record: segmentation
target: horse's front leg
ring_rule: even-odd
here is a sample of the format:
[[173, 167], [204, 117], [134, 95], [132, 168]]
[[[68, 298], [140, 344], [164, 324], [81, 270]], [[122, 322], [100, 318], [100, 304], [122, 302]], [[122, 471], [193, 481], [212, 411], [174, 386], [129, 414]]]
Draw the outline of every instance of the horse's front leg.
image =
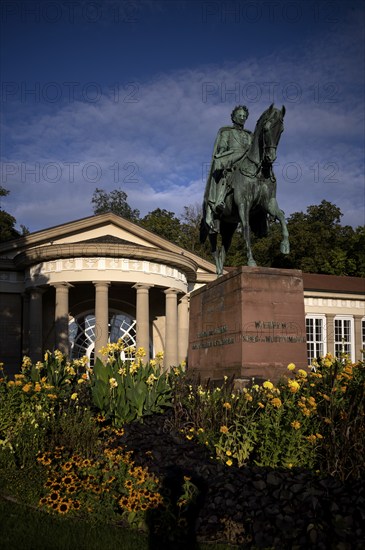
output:
[[255, 266], [257, 265], [253, 257], [251, 246], [251, 234], [249, 222], [249, 204], [245, 203], [240, 203], [238, 209], [239, 213], [239, 217], [242, 225], [244, 237], [246, 243], [247, 253], [247, 266]]
[[280, 244], [280, 249], [281, 253], [286, 254], [290, 253], [289, 233], [288, 231], [284, 213], [279, 207], [276, 198], [272, 198], [269, 202], [268, 209], [269, 214], [275, 218], [278, 219], [281, 225], [282, 233], [282, 240]]

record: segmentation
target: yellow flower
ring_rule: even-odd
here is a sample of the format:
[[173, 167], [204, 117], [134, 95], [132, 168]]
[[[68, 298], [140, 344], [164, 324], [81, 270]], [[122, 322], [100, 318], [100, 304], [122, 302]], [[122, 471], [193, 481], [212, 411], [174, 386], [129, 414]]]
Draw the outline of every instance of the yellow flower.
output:
[[282, 406], [282, 402], [281, 402], [280, 398], [279, 398], [276, 397], [271, 400], [271, 403], [274, 407], [279, 408]]
[[232, 452], [229, 450], [227, 450], [226, 453], [227, 456], [232, 456]]
[[36, 391], [34, 392], [39, 392], [41, 391], [41, 387], [40, 383], [36, 382], [35, 385], [34, 390]]
[[227, 426], [224, 425], [220, 427], [220, 433], [224, 433], [224, 434], [228, 433], [229, 429]]
[[228, 410], [232, 409], [231, 408], [231, 404], [229, 402], [225, 402], [223, 405], [223, 407], [227, 409]]
[[32, 387], [32, 384], [30, 383], [28, 383], [24, 385], [22, 389], [24, 392], [28, 392]]
[[158, 378], [152, 373], [146, 380], [146, 384], [150, 386], [152, 386], [157, 379], [158, 381]]
[[323, 436], [319, 433], [314, 434], [316, 435], [317, 439], [323, 439]]
[[231, 459], [229, 459], [226, 461], [226, 465], [228, 466], [232, 466], [233, 462]]
[[192, 434], [188, 434], [187, 436], [186, 434], [186, 438], [189, 440], [192, 440], [193, 439], [193, 435]]
[[263, 403], [261, 402], [259, 402], [258, 405], [260, 408], [264, 408], [265, 407]]
[[60, 362], [62, 361], [64, 357], [61, 351], [57, 349], [54, 351], [54, 355], [57, 361]]
[[331, 367], [334, 361], [334, 357], [329, 353], [323, 358], [322, 363], [322, 365], [326, 367]]
[[57, 399], [57, 395], [55, 394], [47, 394], [48, 398], [53, 399]]
[[79, 385], [85, 382], [84, 379], [80, 378], [80, 380], [79, 378], [77, 382]]
[[272, 390], [274, 387], [274, 386], [270, 381], [266, 381], [263, 383], [263, 387], [266, 389]]
[[113, 388], [117, 387], [118, 385], [118, 383], [115, 378], [110, 378], [109, 381], [110, 387]]
[[30, 368], [32, 366], [32, 362], [30, 358], [27, 356], [23, 356], [22, 367], [25, 369]]
[[71, 396], [71, 400], [76, 400], [78, 397], [78, 395], [75, 391]]
[[132, 362], [130, 366], [129, 372], [131, 373], [129, 374], [134, 374], [136, 371], [137, 373], [137, 371], [139, 367], [138, 363], [134, 362]]
[[146, 356], [146, 352], [144, 348], [143, 347], [139, 347], [136, 352], [135, 355], [136, 358], [140, 358], [140, 359]]
[[296, 367], [294, 363], [289, 363], [287, 367], [288, 370], [291, 371], [295, 370]]
[[293, 421], [292, 423], [291, 421], [291, 426], [296, 430], [297, 430], [301, 427], [301, 423], [298, 421]]
[[44, 361], [47, 362], [49, 358], [49, 353], [47, 352], [45, 352], [44, 357]]
[[302, 369], [299, 369], [298, 371], [298, 375], [302, 378], [306, 378], [307, 376], [307, 372]]
[[300, 386], [298, 382], [294, 380], [288, 380], [288, 386], [291, 392], [294, 393], [295, 393], [299, 390]]

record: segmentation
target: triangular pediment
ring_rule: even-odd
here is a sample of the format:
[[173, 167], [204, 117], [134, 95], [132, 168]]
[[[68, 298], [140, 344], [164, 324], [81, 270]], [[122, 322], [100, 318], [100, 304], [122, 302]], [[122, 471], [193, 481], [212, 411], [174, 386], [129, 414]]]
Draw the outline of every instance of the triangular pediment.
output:
[[128, 240], [116, 237], [117, 236], [109, 235], [104, 235], [106, 236], [101, 236], [83, 240], [84, 241], [79, 241], [79, 243], [100, 243], [105, 244], [126, 245], [131, 245], [135, 244], [132, 240]]
[[106, 213], [85, 218], [43, 230], [35, 232], [20, 238], [0, 244], [0, 258], [10, 259], [27, 250], [44, 246], [70, 244], [95, 243], [115, 244], [141, 247], [175, 253], [191, 259], [196, 263], [200, 272], [210, 274], [215, 274], [215, 266], [211, 263], [145, 229], [138, 225], [112, 213]]

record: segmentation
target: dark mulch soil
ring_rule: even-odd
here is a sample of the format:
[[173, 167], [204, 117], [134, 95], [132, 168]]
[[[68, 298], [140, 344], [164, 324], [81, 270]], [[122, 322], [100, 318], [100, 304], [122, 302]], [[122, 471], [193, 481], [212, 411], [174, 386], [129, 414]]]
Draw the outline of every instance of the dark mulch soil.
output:
[[181, 527], [165, 511], [155, 512], [149, 517], [151, 536], [150, 548], [184, 548], [193, 549], [197, 541], [226, 541], [243, 548], [303, 549], [308, 548], [347, 550], [365, 549], [365, 482], [361, 480], [343, 482], [331, 477], [319, 477], [310, 472], [297, 469], [289, 471], [254, 467], [239, 468], [222, 465], [211, 459], [206, 449], [183, 437], [173, 429], [170, 414], [147, 417], [144, 422], [127, 425], [121, 442], [134, 452], [134, 459], [136, 463], [147, 467], [163, 479], [164, 491], [173, 508], [180, 495], [184, 476], [190, 476], [200, 493], [195, 505], [189, 511]]

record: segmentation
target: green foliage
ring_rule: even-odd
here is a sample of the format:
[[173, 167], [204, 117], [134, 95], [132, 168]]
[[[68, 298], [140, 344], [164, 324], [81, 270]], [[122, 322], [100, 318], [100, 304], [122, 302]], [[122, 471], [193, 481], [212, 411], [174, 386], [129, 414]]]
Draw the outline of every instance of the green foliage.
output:
[[141, 226], [157, 235], [170, 241], [177, 245], [181, 245], [181, 227], [180, 222], [173, 212], [168, 211], [164, 209], [157, 208], [146, 215], [140, 222]]
[[365, 363], [352, 364], [347, 357], [335, 358], [328, 354], [313, 366], [318, 370], [310, 372], [300, 368], [297, 372], [294, 364], [288, 365], [289, 374], [275, 385], [270, 381], [234, 392], [228, 379], [221, 388], [203, 387], [197, 383], [181, 384], [175, 388], [174, 413], [175, 426], [190, 440], [195, 439], [206, 446], [218, 460], [229, 466], [233, 464], [240, 466], [252, 464], [275, 468], [281, 467], [288, 468], [299, 467], [316, 470], [345, 479], [349, 477], [360, 478], [365, 466], [365, 402], [364, 398], [365, 378]]
[[135, 362], [121, 361], [119, 344], [110, 344], [105, 350], [105, 354], [109, 354], [105, 364], [98, 358], [95, 363], [91, 377], [91, 391], [94, 405], [100, 410], [102, 414], [116, 426], [120, 426], [127, 422], [135, 420], [142, 420], [144, 416], [162, 412], [172, 405], [172, 387], [169, 375], [164, 372], [156, 360], [152, 360], [143, 365], [141, 358], [145, 353], [143, 349], [137, 350]]
[[259, 264], [275, 267], [292, 268], [300, 269], [306, 272], [348, 276], [365, 276], [365, 231], [363, 227], [353, 228], [349, 226], [341, 226], [340, 222], [342, 214], [339, 208], [330, 202], [323, 200], [320, 205], [309, 206], [306, 213], [300, 212], [293, 213], [288, 220], [288, 225], [291, 253], [287, 256], [280, 254], [279, 247], [281, 236], [279, 224], [274, 224], [268, 237], [259, 241], [255, 242], [253, 249]]
[[127, 202], [127, 194], [123, 191], [119, 189], [116, 189], [108, 193], [102, 189], [96, 188], [92, 197], [93, 210], [95, 215], [111, 212], [126, 219], [135, 223], [138, 222], [140, 213], [138, 209], [132, 209]]
[[196, 205], [184, 206], [184, 211], [181, 217], [181, 238], [180, 245], [187, 250], [197, 255], [206, 260], [211, 261], [212, 257], [210, 249], [209, 239], [206, 240], [204, 244], [200, 244], [200, 226], [203, 212], [201, 205]]

